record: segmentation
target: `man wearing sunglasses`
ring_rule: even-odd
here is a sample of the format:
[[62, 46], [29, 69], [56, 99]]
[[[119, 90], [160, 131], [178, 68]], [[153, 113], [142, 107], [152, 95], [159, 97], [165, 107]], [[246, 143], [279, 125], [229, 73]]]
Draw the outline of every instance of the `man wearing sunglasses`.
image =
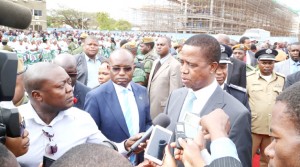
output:
[[[150, 116], [150, 106], [146, 88], [133, 82], [132, 80], [134, 69], [134, 57], [127, 49], [120, 49], [113, 52], [110, 57], [110, 64], [109, 68], [110, 72], [111, 80], [94, 89], [87, 94], [84, 109], [91, 114], [101, 132], [110, 140], [116, 142], [120, 142], [140, 132], [144, 132], [151, 126], [152, 122]], [[136, 159], [130, 161], [135, 164], [141, 162], [144, 156], [140, 154]]]
[[72, 55], [68, 54], [60, 54], [54, 59], [54, 63], [60, 66], [65, 69], [65, 70], [70, 77], [72, 81], [71, 84], [73, 88], [74, 100], [74, 104], [73, 106], [83, 110], [86, 95], [91, 89], [80, 82], [76, 80], [77, 78], [76, 59]]
[[[85, 143], [95, 143], [100, 144], [107, 140], [107, 139], [99, 130], [92, 117], [87, 113], [77, 108], [73, 107], [73, 100], [74, 98], [71, 83], [71, 78], [62, 67], [51, 63], [41, 62], [30, 66], [24, 75], [24, 85], [29, 97], [30, 102], [18, 108], [25, 120], [30, 137], [30, 150], [24, 155], [17, 158], [22, 167], [37, 166], [42, 162], [44, 156], [48, 158], [56, 160], [58, 158], [74, 146]], [[121, 152], [125, 152], [125, 146], [127, 149], [141, 136], [137, 135], [123, 142], [116, 144], [116, 148]]]

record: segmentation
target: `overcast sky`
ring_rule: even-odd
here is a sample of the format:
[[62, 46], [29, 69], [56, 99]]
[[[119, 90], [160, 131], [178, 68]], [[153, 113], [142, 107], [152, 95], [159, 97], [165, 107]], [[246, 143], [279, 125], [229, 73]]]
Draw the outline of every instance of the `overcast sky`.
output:
[[[112, 17], [118, 17], [117, 15], [121, 13], [125, 13], [125, 12], [128, 8], [133, 7], [135, 8], [140, 6], [148, 0], [47, 0], [47, 9], [55, 9], [60, 7], [58, 6], [65, 6], [63, 7], [73, 8], [77, 10], [84, 11], [96, 12], [101, 11], [109, 12], [110, 13]], [[276, 0], [279, 2], [283, 4], [285, 4], [295, 10], [298, 10], [300, 13], [300, 0]], [[150, 0], [150, 1], [158, 3], [159, 2], [161, 3], [167, 0]]]

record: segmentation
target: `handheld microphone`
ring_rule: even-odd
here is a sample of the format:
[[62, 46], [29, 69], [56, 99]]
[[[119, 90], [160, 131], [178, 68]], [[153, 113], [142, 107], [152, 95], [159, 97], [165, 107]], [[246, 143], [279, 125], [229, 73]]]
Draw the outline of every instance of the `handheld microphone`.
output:
[[0, 3], [0, 25], [2, 25], [14, 28], [20, 29], [24, 29], [28, 28], [31, 22], [32, 18], [32, 13], [29, 8], [24, 7], [18, 4], [16, 4], [12, 2], [4, 0], [1, 0]]
[[146, 131], [142, 137], [133, 144], [127, 154], [128, 157], [131, 156], [131, 155], [138, 147], [140, 143], [144, 142], [148, 139], [149, 139], [150, 136], [153, 130], [155, 125], [159, 125], [164, 128], [166, 128], [170, 123], [170, 119], [166, 114], [162, 113], [159, 114], [159, 115], [155, 117], [153, 121], [153, 125]]

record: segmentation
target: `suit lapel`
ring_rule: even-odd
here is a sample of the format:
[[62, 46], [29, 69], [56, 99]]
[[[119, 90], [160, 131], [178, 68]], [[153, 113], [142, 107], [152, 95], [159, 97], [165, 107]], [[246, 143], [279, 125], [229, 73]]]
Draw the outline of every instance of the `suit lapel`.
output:
[[137, 106], [139, 115], [139, 130], [140, 132], [140, 128], [144, 125], [141, 124], [146, 121], [142, 120], [142, 118], [145, 118], [144, 113], [142, 112], [144, 107], [143, 98], [144, 98], [136, 85], [132, 82], [131, 83], [131, 84], [133, 92]]
[[112, 81], [110, 79], [106, 93], [106, 97], [105, 100], [110, 109], [110, 111], [115, 118], [116, 121], [122, 129], [127, 135], [129, 138], [130, 136], [125, 119], [122, 111], [120, 103], [117, 96], [116, 91], [114, 88]]
[[217, 108], [221, 108], [222, 110], [226, 104], [224, 102], [224, 93], [225, 93], [220, 86], [217, 86], [216, 90], [214, 92], [211, 97], [210, 97], [200, 113], [200, 117], [201, 117], [208, 114], [213, 111], [213, 110]]
[[230, 82], [233, 68], [234, 63], [233, 65], [234, 62], [232, 60], [231, 63], [228, 64], [228, 68], [227, 77], [227, 81], [228, 85]]
[[[181, 90], [178, 96], [174, 97], [174, 108], [173, 108], [168, 111], [171, 111], [173, 116], [172, 117], [176, 119], [174, 120], [178, 120], [180, 115], [181, 111], [182, 108], [186, 97], [188, 93], [188, 89], [187, 88], [183, 88], [182, 92]], [[181, 107], [178, 107], [179, 106]]]
[[155, 75], [155, 77], [154, 75], [152, 80], [154, 80], [168, 67], [172, 59], [170, 56], [162, 65], [158, 70]]

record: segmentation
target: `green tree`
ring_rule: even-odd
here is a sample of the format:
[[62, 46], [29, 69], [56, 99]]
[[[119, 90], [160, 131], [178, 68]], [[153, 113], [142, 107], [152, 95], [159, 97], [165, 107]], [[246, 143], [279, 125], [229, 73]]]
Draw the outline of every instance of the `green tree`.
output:
[[109, 15], [108, 13], [104, 12], [99, 12], [98, 14], [97, 12], [96, 19], [98, 23], [98, 26], [100, 30], [115, 30], [115, 26], [116, 20], [112, 19]]
[[131, 23], [127, 22], [129, 21], [123, 20], [122, 19], [117, 21], [116, 22], [115, 27], [117, 28], [115, 29], [122, 31], [131, 30], [132, 26]]

